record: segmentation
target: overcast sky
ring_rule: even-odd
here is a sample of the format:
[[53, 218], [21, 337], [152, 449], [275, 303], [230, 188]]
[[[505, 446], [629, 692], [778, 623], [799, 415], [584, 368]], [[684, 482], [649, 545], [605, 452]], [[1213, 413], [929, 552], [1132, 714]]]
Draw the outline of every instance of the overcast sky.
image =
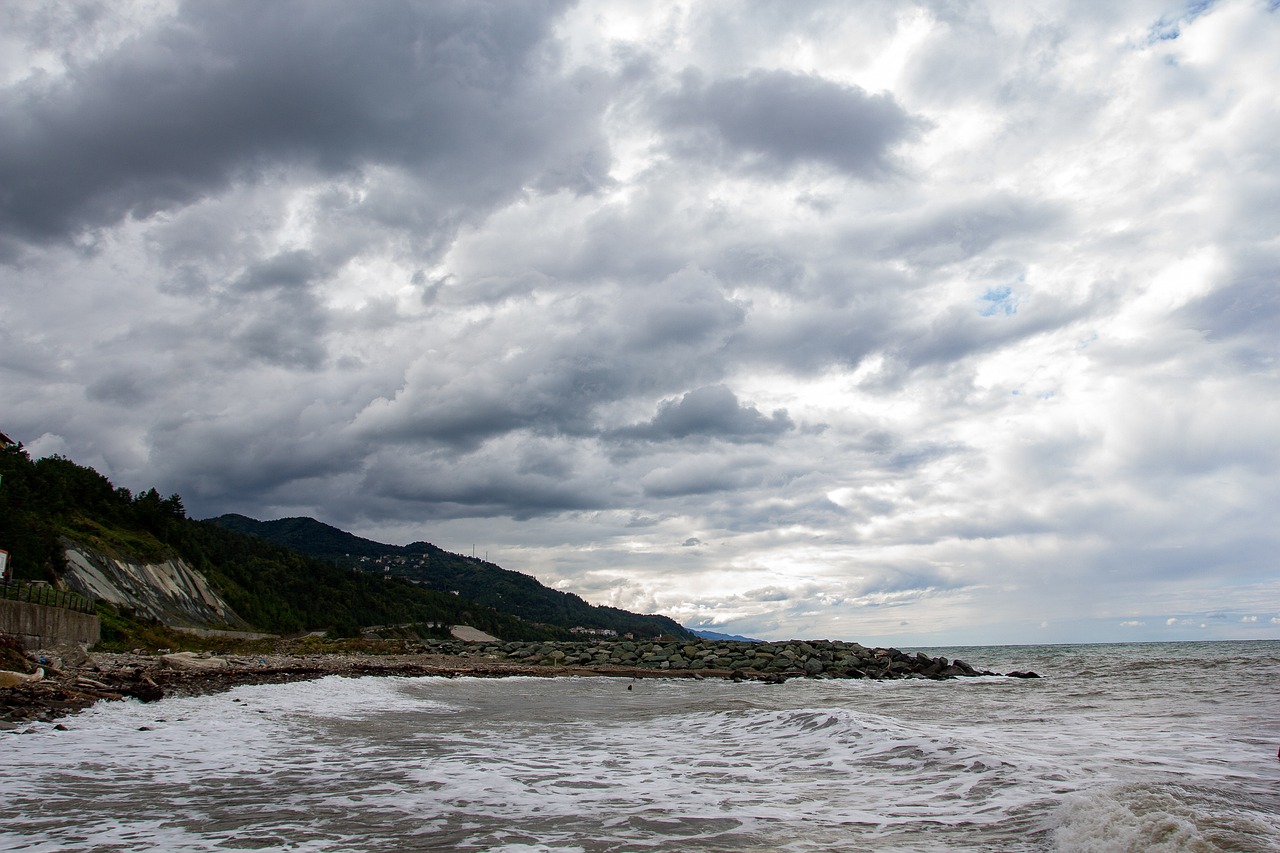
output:
[[0, 4], [0, 428], [38, 456], [62, 453], [130, 488], [180, 493], [193, 518], [235, 512], [266, 519], [303, 514], [388, 543], [426, 540], [522, 571], [595, 602], [670, 615], [690, 626], [767, 638], [828, 637], [901, 644], [1280, 638], [1280, 0], [1087, 2], [262, 2], [109, 1]]

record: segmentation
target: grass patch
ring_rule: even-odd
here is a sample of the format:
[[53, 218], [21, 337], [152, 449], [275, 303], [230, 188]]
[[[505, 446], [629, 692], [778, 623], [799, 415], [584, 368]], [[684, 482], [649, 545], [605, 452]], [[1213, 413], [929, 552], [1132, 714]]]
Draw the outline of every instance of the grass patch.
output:
[[142, 530], [132, 530], [108, 527], [99, 522], [82, 515], [77, 515], [60, 526], [59, 532], [65, 537], [114, 559], [132, 562], [159, 563], [173, 556], [173, 551], [152, 535]]
[[213, 648], [218, 638], [204, 638], [180, 632], [154, 620], [138, 618], [127, 612], [121, 612], [105, 602], [98, 602], [97, 609], [101, 627], [100, 640], [94, 647], [94, 651], [127, 652], [140, 649], [151, 654], [163, 649], [174, 651], [205, 651]]

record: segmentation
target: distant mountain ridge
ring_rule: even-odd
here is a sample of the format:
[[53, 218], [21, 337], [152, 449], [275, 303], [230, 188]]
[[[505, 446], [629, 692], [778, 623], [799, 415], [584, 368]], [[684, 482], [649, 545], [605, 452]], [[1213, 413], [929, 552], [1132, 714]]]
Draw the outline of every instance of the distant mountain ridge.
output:
[[745, 642], [758, 643], [763, 641], [742, 636], [695, 629], [688, 629], [691, 633], [700, 638], [714, 641], [725, 642]]
[[293, 517], [262, 521], [238, 513], [230, 513], [206, 520], [224, 528], [259, 537], [306, 555], [328, 558], [339, 556], [372, 557], [399, 550], [401, 546], [388, 545], [360, 537], [309, 517]]
[[594, 633], [633, 634], [638, 637], [670, 636], [690, 640], [694, 634], [667, 616], [636, 614], [619, 608], [591, 605], [575, 594], [548, 588], [530, 576], [475, 558], [448, 552], [426, 541], [400, 546], [381, 543], [360, 537], [307, 516], [264, 521], [237, 514], [229, 514], [207, 520], [215, 525], [266, 540], [305, 555], [394, 577], [401, 577], [428, 589], [455, 593], [467, 599], [528, 621], [569, 629], [579, 628]]

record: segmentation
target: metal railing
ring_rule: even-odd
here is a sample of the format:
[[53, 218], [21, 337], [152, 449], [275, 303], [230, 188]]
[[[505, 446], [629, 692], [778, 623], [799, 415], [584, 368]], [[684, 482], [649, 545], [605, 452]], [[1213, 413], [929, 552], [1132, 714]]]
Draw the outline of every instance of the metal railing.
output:
[[95, 601], [75, 592], [59, 590], [45, 583], [27, 583], [15, 581], [0, 582], [0, 599], [17, 601], [61, 608], [93, 615], [96, 611]]

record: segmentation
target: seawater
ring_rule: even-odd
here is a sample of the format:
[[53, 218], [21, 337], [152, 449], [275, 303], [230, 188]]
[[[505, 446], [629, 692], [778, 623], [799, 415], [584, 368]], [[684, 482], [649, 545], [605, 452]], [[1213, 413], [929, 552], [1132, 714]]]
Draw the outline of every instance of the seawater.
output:
[[1034, 669], [1040, 681], [987, 677], [940, 682], [795, 680], [779, 685], [716, 681], [594, 678], [327, 678], [314, 682], [240, 688], [220, 695], [100, 705], [66, 721], [67, 732], [42, 724], [35, 733], [0, 735], [0, 849], [27, 851], [403, 851], [958, 851], [1280, 851], [1280, 641], [929, 649], [991, 670]]

